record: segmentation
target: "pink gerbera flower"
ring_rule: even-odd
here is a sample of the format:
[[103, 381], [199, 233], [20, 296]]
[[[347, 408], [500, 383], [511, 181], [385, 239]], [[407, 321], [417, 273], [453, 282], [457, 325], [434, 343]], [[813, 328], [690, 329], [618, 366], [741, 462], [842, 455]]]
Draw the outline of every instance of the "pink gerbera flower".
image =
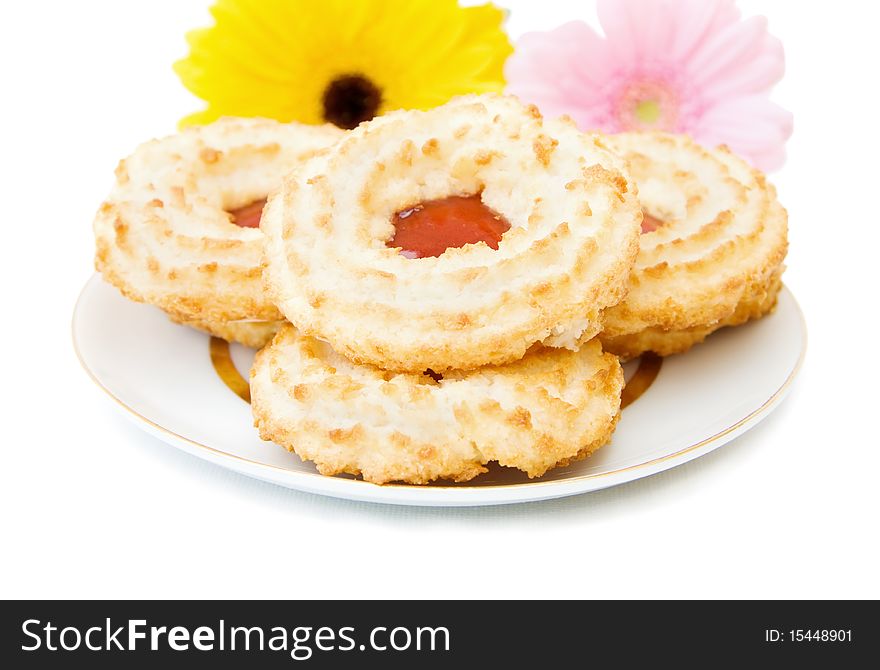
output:
[[742, 20], [733, 0], [598, 0], [598, 14], [605, 36], [600, 36], [580, 20], [568, 23], [548, 32], [529, 32], [520, 39], [506, 67], [509, 91], [536, 105], [548, 116], [568, 114], [583, 128], [613, 133], [631, 130], [654, 129], [688, 134], [708, 147], [723, 143], [765, 171], [781, 166], [785, 158], [784, 145], [792, 130], [792, 115], [769, 100], [769, 91], [784, 73], [784, 53], [780, 41], [768, 33], [764, 16]]

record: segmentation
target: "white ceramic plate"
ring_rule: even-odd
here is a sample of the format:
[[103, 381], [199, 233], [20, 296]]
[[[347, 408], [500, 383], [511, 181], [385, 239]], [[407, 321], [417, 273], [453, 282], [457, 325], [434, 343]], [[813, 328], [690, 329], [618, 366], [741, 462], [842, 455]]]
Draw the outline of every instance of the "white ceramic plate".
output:
[[73, 321], [73, 342], [83, 367], [123, 413], [149, 433], [182, 450], [238, 472], [298, 490], [350, 499], [407, 505], [462, 506], [524, 502], [578, 494], [609, 487], [669, 469], [712, 451], [757, 424], [783, 399], [801, 365], [806, 347], [806, 328], [793, 294], [784, 288], [775, 313], [747, 326], [720, 331], [687, 354], [662, 360], [650, 358], [627, 364], [628, 396], [632, 402], [624, 410], [612, 441], [589, 458], [531, 481], [518, 471], [499, 467], [465, 484], [424, 486], [394, 485], [379, 486], [349, 477], [326, 477], [282, 448], [260, 440], [253, 426], [249, 404], [233, 391], [237, 369], [246, 378], [254, 352], [234, 344], [228, 348], [224, 342], [171, 322], [160, 310], [128, 301], [96, 275], [87, 283], [76, 306]]

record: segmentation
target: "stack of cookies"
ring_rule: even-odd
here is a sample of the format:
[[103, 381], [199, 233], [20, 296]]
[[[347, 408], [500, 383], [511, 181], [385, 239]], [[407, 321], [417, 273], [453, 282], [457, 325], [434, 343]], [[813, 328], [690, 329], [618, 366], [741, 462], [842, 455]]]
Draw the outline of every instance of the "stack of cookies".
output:
[[[119, 167], [117, 188], [97, 215], [98, 268], [128, 296], [161, 306], [174, 319], [256, 347], [276, 333], [257, 356], [251, 374], [252, 407], [259, 434], [313, 462], [323, 474], [350, 473], [376, 483], [470, 480], [494, 461], [534, 476], [586, 456], [608, 442], [619, 418], [623, 377], [620, 361], [651, 350], [664, 356], [684, 351], [716, 329], [762, 316], [775, 305], [786, 246], [786, 216], [763, 177], [724, 149], [705, 150], [685, 138], [657, 133], [608, 137], [580, 132], [568, 119], [548, 120], [510, 96], [463, 96], [434, 110], [391, 112], [348, 132], [263, 121], [227, 120], [143, 147]], [[233, 137], [229, 128], [254, 128]]]

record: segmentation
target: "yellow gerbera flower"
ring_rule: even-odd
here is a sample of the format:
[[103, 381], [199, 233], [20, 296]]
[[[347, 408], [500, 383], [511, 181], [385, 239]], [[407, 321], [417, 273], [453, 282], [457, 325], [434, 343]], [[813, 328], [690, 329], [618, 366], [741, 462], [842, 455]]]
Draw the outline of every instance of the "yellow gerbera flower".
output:
[[208, 123], [224, 115], [255, 116], [317, 124], [329, 121], [348, 129], [383, 112], [400, 108], [429, 109], [459, 94], [501, 91], [504, 85], [503, 64], [513, 49], [502, 27], [504, 12], [491, 4], [462, 8], [456, 0], [217, 0], [210, 10], [216, 25], [187, 34], [191, 53], [173, 67], [186, 87], [209, 104], [206, 109], [183, 119], [180, 125]]

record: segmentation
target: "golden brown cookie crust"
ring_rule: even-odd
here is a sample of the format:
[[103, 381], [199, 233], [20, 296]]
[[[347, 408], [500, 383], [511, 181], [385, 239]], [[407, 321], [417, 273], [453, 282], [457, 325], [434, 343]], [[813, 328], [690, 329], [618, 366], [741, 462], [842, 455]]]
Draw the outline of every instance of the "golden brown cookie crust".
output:
[[242, 320], [277, 321], [283, 317], [263, 293], [261, 277], [262, 231], [235, 225], [227, 211], [264, 198], [280, 184], [282, 176], [302, 161], [338, 139], [342, 132], [332, 127], [283, 124], [271, 120], [226, 118], [206, 126], [187, 128], [179, 134], [145, 143], [120, 163], [116, 171], [116, 185], [98, 211], [94, 224], [96, 243], [96, 268], [129, 299], [157, 305], [178, 321], [211, 324]]
[[[635, 190], [625, 173], [625, 165], [594, 136], [581, 133], [568, 121], [544, 121], [536, 110], [510, 97], [486, 95], [462, 97], [434, 110], [393, 112], [362, 125], [325, 153], [315, 157], [291, 175], [267, 206], [262, 223], [266, 237], [266, 288], [285, 317], [306, 334], [322, 339], [356, 362], [402, 371], [466, 369], [518, 360], [535, 343], [575, 349], [601, 329], [601, 310], [621, 300], [638, 245], [639, 213]], [[512, 223], [495, 251], [483, 242], [449, 250], [435, 258], [408, 259], [384, 243], [393, 236], [392, 214], [427, 200], [480, 193], [486, 205]]]
[[684, 352], [720, 327], [736, 325], [768, 313], [775, 304], [787, 248], [787, 213], [777, 200], [775, 190], [760, 173], [723, 147], [710, 150], [700, 146], [687, 137], [660, 133], [629, 133], [607, 137], [606, 143], [627, 159], [644, 211], [664, 223], [658, 230], [642, 234], [640, 252], [630, 277], [627, 298], [605, 312], [605, 325], [600, 337], [606, 349], [629, 359], [649, 350], [664, 355]]
[[597, 340], [585, 344], [577, 351], [537, 347], [516, 363], [447, 374], [438, 382], [424, 373], [391, 373], [372, 366], [354, 364], [318, 340], [298, 333], [294, 327], [285, 326], [257, 356], [250, 377], [254, 421], [261, 435], [314, 462], [322, 475], [353, 474], [375, 483], [404, 482], [423, 485], [437, 479], [466, 481], [485, 471], [489, 461], [520, 469], [532, 477], [586, 456], [609, 440], [619, 415], [623, 374], [617, 357], [603, 353]]
[[781, 275], [783, 267], [780, 267], [779, 272], [773, 275], [767, 283], [754, 286], [744, 293], [744, 297], [730, 316], [708, 326], [696, 326], [688, 329], [676, 330], [664, 330], [660, 328], [647, 328], [636, 333], [614, 337], [609, 337], [603, 334], [599, 337], [605, 350], [620, 356], [623, 361], [635, 358], [648, 351], [664, 356], [686, 352], [695, 345], [703, 342], [710, 334], [724, 327], [741, 325], [750, 320], [761, 318], [774, 310], [782, 286]]
[[173, 321], [202, 331], [230, 342], [236, 342], [255, 349], [259, 349], [269, 343], [280, 328], [284, 325], [285, 321], [233, 321], [211, 322], [192, 320], [182, 320], [172, 317]]

